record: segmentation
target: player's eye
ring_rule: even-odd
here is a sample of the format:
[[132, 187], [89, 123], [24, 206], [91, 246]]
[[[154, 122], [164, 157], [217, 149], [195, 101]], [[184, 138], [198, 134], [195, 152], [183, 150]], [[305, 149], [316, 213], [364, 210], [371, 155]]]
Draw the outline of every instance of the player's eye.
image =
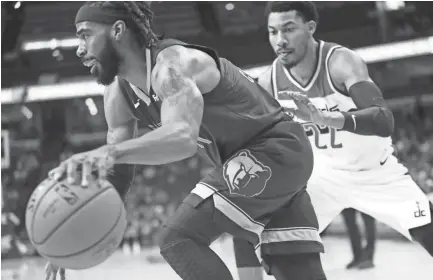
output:
[[89, 36], [89, 35], [85, 33], [82, 33], [77, 36], [80, 40], [88, 41], [87, 40]]

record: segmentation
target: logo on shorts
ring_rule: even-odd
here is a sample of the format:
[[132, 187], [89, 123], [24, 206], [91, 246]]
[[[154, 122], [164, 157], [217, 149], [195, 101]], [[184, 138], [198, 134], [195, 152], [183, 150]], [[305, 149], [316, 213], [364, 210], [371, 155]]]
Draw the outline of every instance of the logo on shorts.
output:
[[424, 217], [426, 216], [425, 210], [421, 210], [419, 204], [419, 202], [416, 202], [418, 210], [414, 212], [414, 216], [415, 218]]
[[271, 178], [272, 172], [270, 168], [259, 161], [247, 150], [242, 150], [236, 154], [225, 163], [223, 169], [223, 174], [225, 181], [229, 188], [231, 194], [235, 194], [248, 197], [253, 197], [259, 195], [264, 190], [269, 179]]

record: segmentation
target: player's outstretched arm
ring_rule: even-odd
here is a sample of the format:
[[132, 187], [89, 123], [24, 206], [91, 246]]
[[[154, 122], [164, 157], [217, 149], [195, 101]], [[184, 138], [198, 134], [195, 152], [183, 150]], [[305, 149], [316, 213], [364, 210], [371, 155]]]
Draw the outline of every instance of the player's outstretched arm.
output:
[[140, 137], [114, 145], [115, 151], [115, 163], [121, 163], [155, 165], [178, 161], [190, 157], [196, 153], [198, 136], [203, 114], [203, 94], [209, 92], [219, 83], [220, 73], [214, 60], [203, 52], [179, 46], [173, 46], [164, 50], [158, 55], [157, 60], [152, 76], [152, 86], [156, 94], [162, 99], [161, 114], [161, 127], [154, 130]]
[[381, 91], [375, 83], [370, 78], [366, 64], [356, 52], [345, 48], [335, 50], [329, 61], [329, 71], [333, 82], [338, 89], [342, 89], [350, 95], [358, 109], [357, 111], [340, 113], [332, 112], [324, 112], [328, 115], [328, 125], [358, 134], [363, 135], [374, 135], [383, 137], [387, 137], [392, 134], [394, 126], [394, 120], [392, 112], [388, 109]]

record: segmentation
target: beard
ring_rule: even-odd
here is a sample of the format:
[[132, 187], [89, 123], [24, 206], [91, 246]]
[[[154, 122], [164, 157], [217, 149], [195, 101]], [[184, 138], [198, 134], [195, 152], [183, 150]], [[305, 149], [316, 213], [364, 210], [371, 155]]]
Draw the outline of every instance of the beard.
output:
[[120, 59], [119, 55], [114, 47], [112, 42], [107, 36], [104, 47], [101, 52], [98, 59], [99, 65], [95, 65], [94, 73], [91, 74], [96, 77], [98, 83], [106, 86], [112, 83], [117, 75], [119, 71]]
[[292, 68], [298, 65], [305, 57], [307, 53], [307, 42], [302, 42], [299, 47], [296, 48], [295, 52], [292, 53], [285, 58], [286, 57], [279, 57], [280, 60], [284, 66], [288, 69]]

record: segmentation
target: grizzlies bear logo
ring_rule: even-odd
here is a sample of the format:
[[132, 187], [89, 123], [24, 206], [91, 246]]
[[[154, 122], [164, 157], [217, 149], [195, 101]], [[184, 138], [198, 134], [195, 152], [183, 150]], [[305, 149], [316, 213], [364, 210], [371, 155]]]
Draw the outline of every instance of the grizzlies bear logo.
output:
[[269, 179], [271, 178], [272, 172], [270, 168], [259, 161], [247, 150], [241, 150], [233, 156], [224, 164], [223, 175], [226, 183], [229, 188], [231, 194], [235, 194], [248, 197], [253, 197], [258, 195], [263, 192]]

